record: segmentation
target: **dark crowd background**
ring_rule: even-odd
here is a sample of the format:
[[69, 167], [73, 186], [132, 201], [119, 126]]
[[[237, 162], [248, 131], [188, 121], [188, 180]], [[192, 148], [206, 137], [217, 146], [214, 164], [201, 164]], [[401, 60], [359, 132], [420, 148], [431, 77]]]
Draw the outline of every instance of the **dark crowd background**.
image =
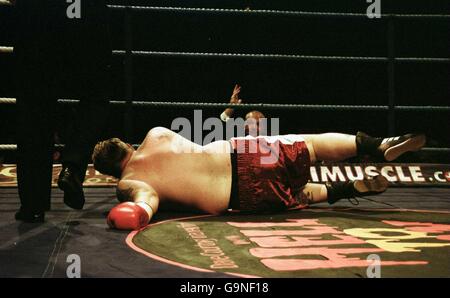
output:
[[[242, 86], [241, 97], [244, 103], [388, 105], [388, 70], [386, 62], [304, 61], [169, 57], [133, 57], [132, 65], [133, 99], [146, 101], [228, 102], [235, 83]], [[252, 53], [346, 56], [388, 56], [387, 30], [387, 19], [319, 17], [272, 16], [260, 15], [188, 13], [141, 11], [133, 12], [131, 41], [134, 50], [189, 52]], [[387, 112], [349, 111], [298, 111], [263, 110], [267, 116], [280, 118], [280, 133], [306, 133], [339, 132], [355, 134], [359, 129], [375, 136], [385, 136], [389, 133]], [[450, 63], [408, 63], [395, 63], [395, 105], [450, 106]], [[107, 4], [126, 4], [158, 6], [286, 10], [365, 13], [369, 4], [364, 0], [310, 0], [306, 1], [268, 0], [245, 1], [241, 0], [159, 0], [131, 1], [109, 0]], [[395, 57], [450, 57], [450, 19], [396, 19], [395, 24]], [[118, 136], [131, 143], [140, 143], [149, 129], [155, 126], [170, 127], [173, 118], [184, 117], [193, 120], [193, 108], [133, 108], [131, 126], [124, 125], [125, 117], [124, 107], [112, 107], [104, 137]], [[429, 138], [428, 147], [450, 147], [449, 121], [450, 111], [396, 112], [395, 133], [424, 132]], [[381, 0], [382, 14], [450, 14], [450, 0]], [[15, 144], [15, 105], [1, 105], [0, 110], [0, 144]], [[123, 100], [126, 95], [123, 56], [114, 56], [111, 68], [111, 100]], [[13, 74], [14, 62], [11, 55], [0, 55], [0, 97], [15, 97]], [[0, 46], [13, 46], [15, 37], [15, 13], [13, 7], [0, 7]], [[123, 50], [126, 42], [123, 11], [110, 10], [112, 49]], [[77, 116], [75, 107], [60, 105], [55, 127], [61, 143]], [[62, 98], [74, 98], [81, 92], [75, 83], [58, 89]], [[224, 109], [203, 109], [203, 117], [218, 117]], [[448, 161], [445, 156], [422, 156], [417, 161]], [[15, 162], [15, 153], [0, 152], [3, 162]], [[244, 110], [238, 116], [246, 115]]]

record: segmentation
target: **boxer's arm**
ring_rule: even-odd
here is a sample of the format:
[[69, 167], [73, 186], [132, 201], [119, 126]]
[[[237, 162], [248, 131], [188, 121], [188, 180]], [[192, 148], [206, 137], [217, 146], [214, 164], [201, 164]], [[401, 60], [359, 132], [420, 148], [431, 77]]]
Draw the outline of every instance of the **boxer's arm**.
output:
[[151, 186], [144, 182], [135, 180], [121, 180], [118, 185], [118, 193], [122, 194], [126, 202], [120, 204], [114, 207], [110, 212], [108, 216], [108, 223], [111, 227], [119, 229], [132, 230], [138, 229], [146, 226], [155, 213], [157, 212], [159, 204], [159, 198], [155, 190]]
[[119, 181], [117, 188], [119, 193], [123, 194], [123, 197], [127, 198], [126, 201], [132, 201], [136, 203], [144, 203], [150, 206], [152, 210], [152, 215], [157, 212], [159, 204], [159, 199], [158, 195], [154, 189], [148, 184], [142, 181], [128, 179]]

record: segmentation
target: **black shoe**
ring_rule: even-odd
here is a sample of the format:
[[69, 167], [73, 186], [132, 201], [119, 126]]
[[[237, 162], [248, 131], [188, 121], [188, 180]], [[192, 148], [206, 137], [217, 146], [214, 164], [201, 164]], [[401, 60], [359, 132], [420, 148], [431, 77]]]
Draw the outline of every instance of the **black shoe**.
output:
[[408, 134], [406, 135], [388, 138], [383, 139], [381, 145], [379, 145], [377, 149], [380, 155], [382, 155], [385, 161], [392, 161], [394, 160], [406, 152], [413, 151], [417, 151], [421, 149], [425, 145], [426, 141], [425, 135], [421, 134]]
[[85, 200], [82, 183], [80, 176], [78, 172], [68, 167], [63, 167], [59, 175], [58, 181], [57, 183], [59, 188], [64, 191], [64, 203], [68, 206], [74, 209], [81, 210], [85, 204]]
[[367, 196], [379, 194], [383, 192], [387, 189], [389, 184], [387, 179], [383, 175], [379, 175], [371, 179], [364, 178], [363, 180], [359, 180], [343, 182], [330, 182], [326, 183], [327, 190], [328, 196], [328, 201], [331, 205], [342, 199], [347, 199], [354, 205], [358, 205], [359, 203], [357, 199], [358, 197], [363, 198]]
[[29, 223], [43, 223], [45, 220], [45, 212], [38, 212], [38, 213], [26, 211], [21, 208], [15, 215], [15, 219], [18, 221], [21, 221]]

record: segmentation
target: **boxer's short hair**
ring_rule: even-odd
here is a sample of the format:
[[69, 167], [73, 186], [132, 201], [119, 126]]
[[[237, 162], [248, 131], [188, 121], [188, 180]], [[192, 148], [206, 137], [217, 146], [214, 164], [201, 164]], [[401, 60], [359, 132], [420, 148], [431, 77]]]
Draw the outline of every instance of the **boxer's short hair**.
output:
[[261, 118], [266, 118], [264, 114], [262, 112], [255, 110], [251, 110], [253, 111], [248, 112], [245, 117], [245, 119], [252, 118], [257, 119], [255, 120], [259, 120]]
[[101, 141], [97, 143], [93, 151], [92, 158], [95, 169], [101, 173], [113, 176], [120, 179], [122, 173], [121, 164], [123, 160], [127, 155], [130, 149], [130, 148], [126, 143], [122, 141], [118, 138], [112, 138], [107, 140]]

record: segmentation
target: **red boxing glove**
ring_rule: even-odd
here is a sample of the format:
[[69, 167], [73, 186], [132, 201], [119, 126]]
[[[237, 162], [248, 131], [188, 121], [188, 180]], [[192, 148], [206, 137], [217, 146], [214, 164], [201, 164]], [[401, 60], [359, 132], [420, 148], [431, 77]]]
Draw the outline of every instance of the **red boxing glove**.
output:
[[110, 227], [123, 230], [136, 230], [141, 228], [147, 225], [150, 219], [148, 212], [142, 207], [136, 203], [132, 202], [124, 202], [112, 208], [108, 215], [107, 222]]

